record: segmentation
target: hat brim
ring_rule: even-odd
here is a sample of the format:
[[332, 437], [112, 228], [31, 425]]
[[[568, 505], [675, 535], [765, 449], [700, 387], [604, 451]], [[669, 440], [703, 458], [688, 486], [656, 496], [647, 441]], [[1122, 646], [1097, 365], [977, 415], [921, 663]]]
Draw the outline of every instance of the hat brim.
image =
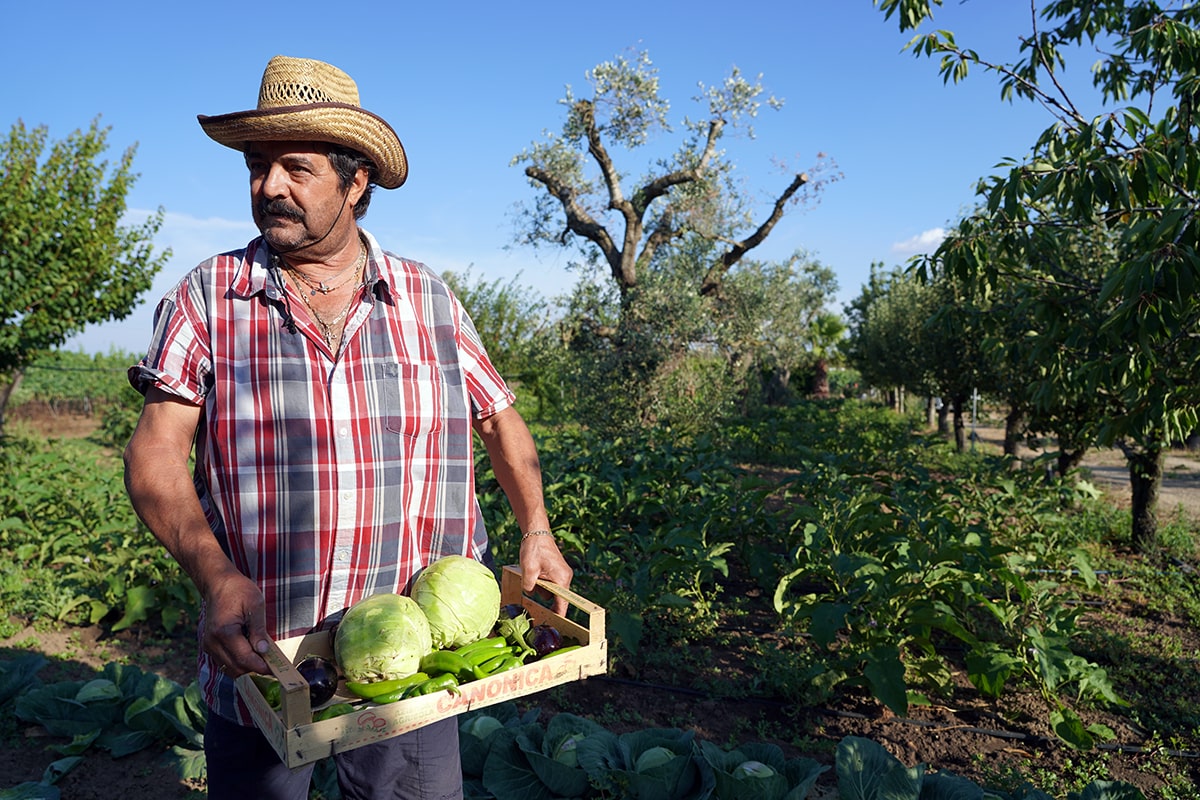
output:
[[355, 105], [327, 102], [246, 111], [214, 116], [198, 115], [199, 124], [208, 136], [221, 144], [240, 151], [246, 142], [263, 141], [318, 141], [339, 144], [361, 152], [373, 161], [377, 169], [376, 184], [384, 188], [397, 188], [405, 182], [408, 172], [406, 154], [398, 137], [389, 124], [381, 118]]

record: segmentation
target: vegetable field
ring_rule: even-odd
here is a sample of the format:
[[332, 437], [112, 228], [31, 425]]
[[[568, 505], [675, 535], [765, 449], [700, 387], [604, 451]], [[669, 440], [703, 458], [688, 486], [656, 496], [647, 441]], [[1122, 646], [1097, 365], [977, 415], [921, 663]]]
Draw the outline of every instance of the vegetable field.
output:
[[[1155, 559], [1128, 554], [1128, 517], [1081, 475], [1057, 482], [1036, 464], [1014, 469], [987, 450], [961, 454], [888, 410], [854, 402], [799, 404], [724, 428], [719, 438], [687, 441], [654, 435], [613, 441], [566, 427], [538, 429], [552, 522], [577, 571], [577, 591], [609, 610], [610, 673], [528, 698], [530, 702], [461, 718], [469, 797], [531, 800], [554, 797], [983, 797], [984, 786], [996, 797], [1196, 797], [1200, 776], [1200, 638], [1194, 521], [1163, 507], [1164, 551]], [[202, 715], [191, 681], [196, 593], [136, 522], [123, 495], [115, 436], [98, 423], [87, 438], [59, 438], [16, 421], [0, 447], [0, 605], [7, 613], [0, 621], [0, 791], [27, 783], [14, 797], [203, 797], [202, 762], [197, 757]], [[485, 462], [478, 476], [499, 562], [514, 562], [517, 531]], [[319, 766], [312, 796], [336, 797], [328, 770]]]

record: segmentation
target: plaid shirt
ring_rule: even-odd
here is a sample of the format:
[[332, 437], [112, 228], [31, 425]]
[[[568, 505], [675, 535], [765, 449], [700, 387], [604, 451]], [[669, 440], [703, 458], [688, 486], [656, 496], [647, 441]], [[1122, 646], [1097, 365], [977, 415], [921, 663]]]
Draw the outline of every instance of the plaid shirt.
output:
[[[269, 269], [269, 248], [258, 238], [243, 250], [217, 255], [190, 272], [159, 304], [149, 354], [130, 371], [131, 383], [143, 393], [151, 384], [203, 407], [196, 448], [195, 488], [212, 529], [236, 567], [257, 582], [265, 595], [267, 632], [277, 639], [305, 634], [364, 596], [382, 592], [405, 592], [416, 571], [443, 554], [462, 554], [482, 559], [488, 542], [475, 497], [471, 415], [483, 419], [509, 406], [514, 398], [490, 362], [470, 319], [441, 279], [425, 266], [382, 251], [373, 237], [363, 232], [369, 247], [365, 299], [347, 317], [342, 352], [334, 359], [319, 331], [305, 319], [294, 318], [277, 269]], [[250, 722], [232, 684], [202, 654], [199, 678], [209, 704], [225, 717]]]

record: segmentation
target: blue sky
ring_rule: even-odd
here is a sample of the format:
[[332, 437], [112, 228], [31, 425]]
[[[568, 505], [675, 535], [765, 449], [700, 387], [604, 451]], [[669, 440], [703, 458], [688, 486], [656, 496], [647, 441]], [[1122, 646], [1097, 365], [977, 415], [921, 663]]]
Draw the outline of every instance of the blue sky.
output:
[[[788, 181], [775, 164], [806, 170], [825, 152], [843, 174], [813, 207], [792, 209], [754, 256], [781, 259], [800, 247], [836, 272], [840, 286], [836, 308], [858, 294], [873, 262], [896, 265], [929, 244], [973, 202], [973, 184], [1005, 157], [1021, 157], [1053, 119], [1039, 105], [1001, 102], [996, 79], [979, 71], [963, 84], [944, 86], [933, 62], [901, 52], [909, 37], [865, 0], [786, 0], [721, 4], [664, 2], [382, 3], [87, 3], [46, 0], [6, 4], [0, 104], [4, 124], [47, 125], [52, 139], [61, 139], [98, 117], [110, 131], [110, 158], [136, 142], [135, 170], [141, 175], [127, 200], [138, 219], [162, 206], [167, 219], [156, 241], [174, 254], [144, 302], [127, 320], [93, 327], [66, 345], [89, 352], [144, 350], [155, 301], [187, 271], [207, 255], [243, 245], [256, 234], [249, 220], [245, 171], [238, 154], [206, 138], [195, 117], [253, 108], [263, 67], [275, 54], [319, 58], [343, 68], [357, 81], [363, 105], [391, 122], [405, 144], [411, 164], [410, 180], [398, 191], [378, 191], [363, 225], [391, 249], [441, 270], [470, 271], [475, 278], [516, 280], [549, 298], [566, 292], [574, 281], [565, 253], [512, 248], [515, 205], [536, 196], [512, 157], [562, 121], [564, 85], [586, 93], [585, 70], [632, 50], [645, 49], [657, 67], [674, 123], [702, 112], [691, 100], [699, 82], [718, 83], [736, 66], [786, 103], [781, 111], [763, 110], [755, 124], [756, 138], [725, 141], [746, 183], [765, 199]], [[1001, 62], [1016, 58], [1019, 35], [1030, 30], [1029, 5], [1018, 0], [949, 0], [935, 23], [956, 33], [959, 42]], [[1091, 55], [1068, 63], [1071, 85], [1088, 86]], [[641, 160], [623, 166], [641, 174]]]

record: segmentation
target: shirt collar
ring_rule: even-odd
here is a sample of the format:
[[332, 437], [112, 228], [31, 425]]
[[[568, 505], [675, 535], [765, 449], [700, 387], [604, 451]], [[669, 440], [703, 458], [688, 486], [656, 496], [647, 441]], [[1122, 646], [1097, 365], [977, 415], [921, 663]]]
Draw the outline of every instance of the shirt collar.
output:
[[[277, 299], [281, 293], [281, 283], [272, 274], [271, 264], [272, 252], [261, 235], [247, 243], [243, 260], [231, 282], [230, 289], [236, 295], [247, 298], [265, 292], [270, 299]], [[373, 294], [378, 286], [383, 293], [394, 294], [402, 291], [391, 269], [391, 263], [374, 237], [361, 227], [359, 231], [367, 245], [368, 257], [365, 272], [365, 284]]]

